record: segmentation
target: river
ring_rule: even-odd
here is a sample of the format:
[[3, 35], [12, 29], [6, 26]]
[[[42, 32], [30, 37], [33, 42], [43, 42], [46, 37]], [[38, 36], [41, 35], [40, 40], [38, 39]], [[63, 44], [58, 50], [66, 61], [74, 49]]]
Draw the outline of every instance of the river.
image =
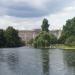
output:
[[71, 50], [55, 49], [38, 49], [26, 47], [22, 47], [18, 48], [1, 48], [0, 51], [0, 75], [75, 75], [75, 50]]

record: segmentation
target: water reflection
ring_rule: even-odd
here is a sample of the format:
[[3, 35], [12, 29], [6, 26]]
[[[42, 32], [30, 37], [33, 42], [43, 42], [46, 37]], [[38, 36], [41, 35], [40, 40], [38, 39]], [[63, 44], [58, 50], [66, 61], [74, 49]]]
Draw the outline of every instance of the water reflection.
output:
[[5, 61], [5, 57], [1, 49], [0, 52], [0, 62], [4, 62]]
[[75, 50], [67, 50], [65, 51], [64, 52], [64, 59], [66, 63], [65, 62], [67, 69], [67, 75], [75, 75]]
[[24, 48], [19, 48], [19, 51], [18, 48], [10, 49], [6, 49], [0, 50], [0, 75], [75, 75], [75, 50], [69, 50], [53, 49], [37, 49], [22, 47]]
[[2, 48], [0, 51], [0, 75], [4, 74], [3, 73], [4, 68], [3, 64], [5, 61], [5, 57], [2, 51]]
[[15, 52], [11, 52], [7, 54], [7, 62], [10, 69], [11, 70], [14, 72], [18, 73], [19, 67], [19, 58], [17, 53]]
[[42, 60], [41, 58], [43, 70], [43, 75], [49, 75], [49, 49], [42, 49], [41, 52], [41, 56]]

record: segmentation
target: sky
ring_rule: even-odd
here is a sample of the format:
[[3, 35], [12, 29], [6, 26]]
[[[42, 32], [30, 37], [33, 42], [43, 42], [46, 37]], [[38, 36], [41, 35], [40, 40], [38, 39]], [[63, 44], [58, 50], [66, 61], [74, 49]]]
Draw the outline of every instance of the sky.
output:
[[41, 28], [42, 22], [44, 18], [47, 18], [49, 22], [50, 26], [49, 27], [50, 30], [55, 30], [64, 28], [63, 27], [64, 24], [65, 26], [66, 20], [73, 18], [74, 16], [75, 18], [75, 0], [0, 0], [0, 29], [5, 29], [9, 26], [13, 26], [15, 29], [22, 30], [28, 30], [37, 29]]

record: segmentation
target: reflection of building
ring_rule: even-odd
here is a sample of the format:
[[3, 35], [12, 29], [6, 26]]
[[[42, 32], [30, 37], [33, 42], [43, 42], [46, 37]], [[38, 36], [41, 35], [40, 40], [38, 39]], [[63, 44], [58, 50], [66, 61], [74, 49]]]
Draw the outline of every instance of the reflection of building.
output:
[[[36, 38], [35, 37], [40, 31], [40, 29], [36, 29], [34, 30], [23, 30], [19, 31], [19, 36], [22, 40], [27, 42], [28, 41], [32, 39], [32, 38]], [[61, 30], [56, 30], [54, 31], [50, 31], [50, 33], [51, 33], [57, 37], [58, 38], [59, 38], [61, 34]]]

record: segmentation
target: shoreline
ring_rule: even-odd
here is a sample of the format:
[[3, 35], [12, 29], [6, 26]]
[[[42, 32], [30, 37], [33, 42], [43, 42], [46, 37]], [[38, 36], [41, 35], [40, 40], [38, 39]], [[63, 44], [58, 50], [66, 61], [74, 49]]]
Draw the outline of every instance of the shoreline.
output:
[[75, 46], [69, 46], [62, 44], [54, 44], [56, 45], [51, 45], [50, 48], [62, 49], [67, 49], [65, 50], [69, 49], [67, 50], [74, 49], [75, 49]]

